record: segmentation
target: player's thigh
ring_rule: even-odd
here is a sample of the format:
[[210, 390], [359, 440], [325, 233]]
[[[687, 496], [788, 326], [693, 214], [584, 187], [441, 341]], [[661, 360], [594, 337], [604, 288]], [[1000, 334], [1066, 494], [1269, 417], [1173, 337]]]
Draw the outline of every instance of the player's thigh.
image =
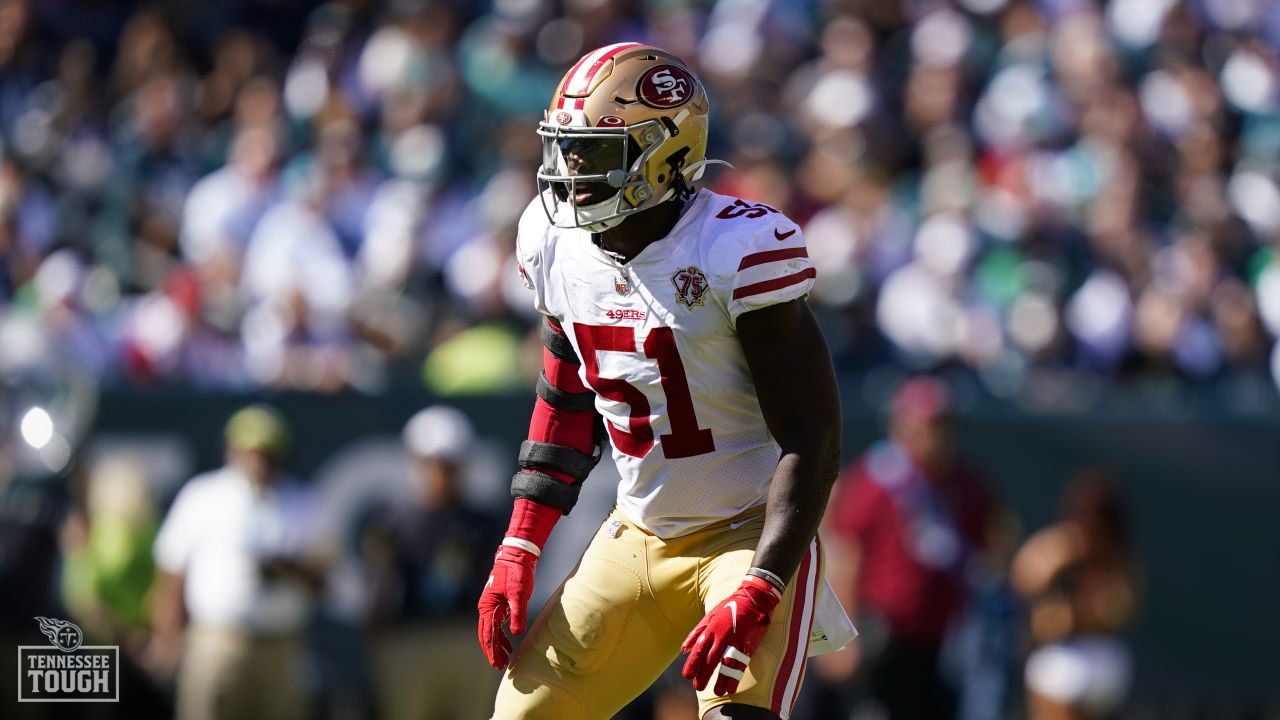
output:
[[611, 717], [652, 683], [677, 654], [682, 635], [662, 614], [647, 582], [645, 535], [628, 526], [614, 536], [607, 522], [584, 554], [580, 564], [549, 601], [534, 623], [528, 637], [516, 653], [498, 691], [494, 717], [498, 720], [584, 720]]
[[[737, 704], [761, 708], [785, 720], [790, 714], [804, 676], [816, 595], [821, 577], [820, 551], [816, 541], [811, 544], [794, 577], [788, 582], [786, 591], [772, 617], [768, 631], [751, 659], [736, 693], [719, 697], [713, 694], [714, 682], [698, 694], [700, 718], [712, 709]], [[740, 585], [753, 556], [755, 547], [753, 542], [749, 548], [732, 546], [708, 559], [706, 579], [707, 595], [705, 603], [708, 610], [730, 595]]]

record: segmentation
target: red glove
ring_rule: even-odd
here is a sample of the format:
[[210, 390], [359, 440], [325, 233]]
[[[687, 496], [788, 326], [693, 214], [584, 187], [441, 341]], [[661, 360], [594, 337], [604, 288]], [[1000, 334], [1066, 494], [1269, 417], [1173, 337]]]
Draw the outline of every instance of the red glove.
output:
[[526, 626], [527, 607], [534, 585], [534, 573], [537, 560], [554, 526], [562, 514], [560, 510], [525, 499], [519, 499], [515, 502], [507, 534], [495, 555], [494, 565], [478, 603], [479, 618], [478, 633], [480, 643], [491, 665], [498, 670], [506, 669], [513, 646], [502, 630], [502, 624], [510, 618], [511, 633], [522, 634]]
[[534, 587], [534, 574], [538, 555], [527, 549], [509, 544], [505, 541], [497, 551], [493, 568], [478, 603], [479, 619], [478, 631], [480, 643], [491, 665], [495, 668], [501, 670], [506, 668], [512, 649], [511, 641], [502, 630], [502, 625], [509, 617], [511, 633], [518, 635], [525, 631], [527, 606]]
[[767, 581], [759, 577], [748, 575], [737, 590], [723, 602], [708, 613], [687, 637], [681, 647], [681, 653], [690, 653], [682, 671], [683, 677], [692, 680], [694, 689], [700, 691], [706, 688], [713, 672], [718, 668], [719, 674], [714, 690], [715, 696], [722, 696], [736, 691], [751, 657], [764, 637], [773, 611], [781, 599], [781, 593]]

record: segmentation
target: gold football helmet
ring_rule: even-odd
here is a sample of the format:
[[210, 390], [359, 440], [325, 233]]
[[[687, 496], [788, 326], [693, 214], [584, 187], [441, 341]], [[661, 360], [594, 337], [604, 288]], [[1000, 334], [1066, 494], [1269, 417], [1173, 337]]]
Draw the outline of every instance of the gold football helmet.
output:
[[706, 161], [709, 103], [702, 84], [682, 60], [659, 48], [638, 43], [621, 43], [600, 48], [581, 58], [560, 81], [538, 130], [542, 143], [542, 165], [537, 175], [544, 210], [554, 226], [600, 232], [617, 225], [628, 216], [671, 199], [699, 177]]

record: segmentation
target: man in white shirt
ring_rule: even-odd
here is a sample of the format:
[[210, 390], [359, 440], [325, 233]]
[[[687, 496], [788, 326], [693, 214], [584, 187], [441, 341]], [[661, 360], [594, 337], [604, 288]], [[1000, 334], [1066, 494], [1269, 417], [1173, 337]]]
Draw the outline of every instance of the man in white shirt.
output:
[[324, 562], [311, 491], [283, 472], [289, 444], [288, 428], [275, 410], [255, 405], [233, 414], [226, 428], [227, 462], [222, 468], [193, 478], [178, 492], [153, 548], [160, 573], [155, 598], [155, 623], [159, 652], [175, 658], [181, 645], [181, 661], [177, 678], [178, 718], [292, 718], [306, 715], [305, 693], [298, 677], [306, 627], [316, 593], [324, 584]]

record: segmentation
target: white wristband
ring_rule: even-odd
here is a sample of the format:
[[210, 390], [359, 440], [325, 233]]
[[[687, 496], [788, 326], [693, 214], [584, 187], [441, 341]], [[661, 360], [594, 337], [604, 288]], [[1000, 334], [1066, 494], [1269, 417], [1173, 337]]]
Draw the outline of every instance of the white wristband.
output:
[[527, 540], [521, 538], [508, 536], [504, 538], [501, 544], [506, 546], [510, 546], [522, 549], [532, 553], [538, 558], [541, 552], [539, 547], [533, 543]]

